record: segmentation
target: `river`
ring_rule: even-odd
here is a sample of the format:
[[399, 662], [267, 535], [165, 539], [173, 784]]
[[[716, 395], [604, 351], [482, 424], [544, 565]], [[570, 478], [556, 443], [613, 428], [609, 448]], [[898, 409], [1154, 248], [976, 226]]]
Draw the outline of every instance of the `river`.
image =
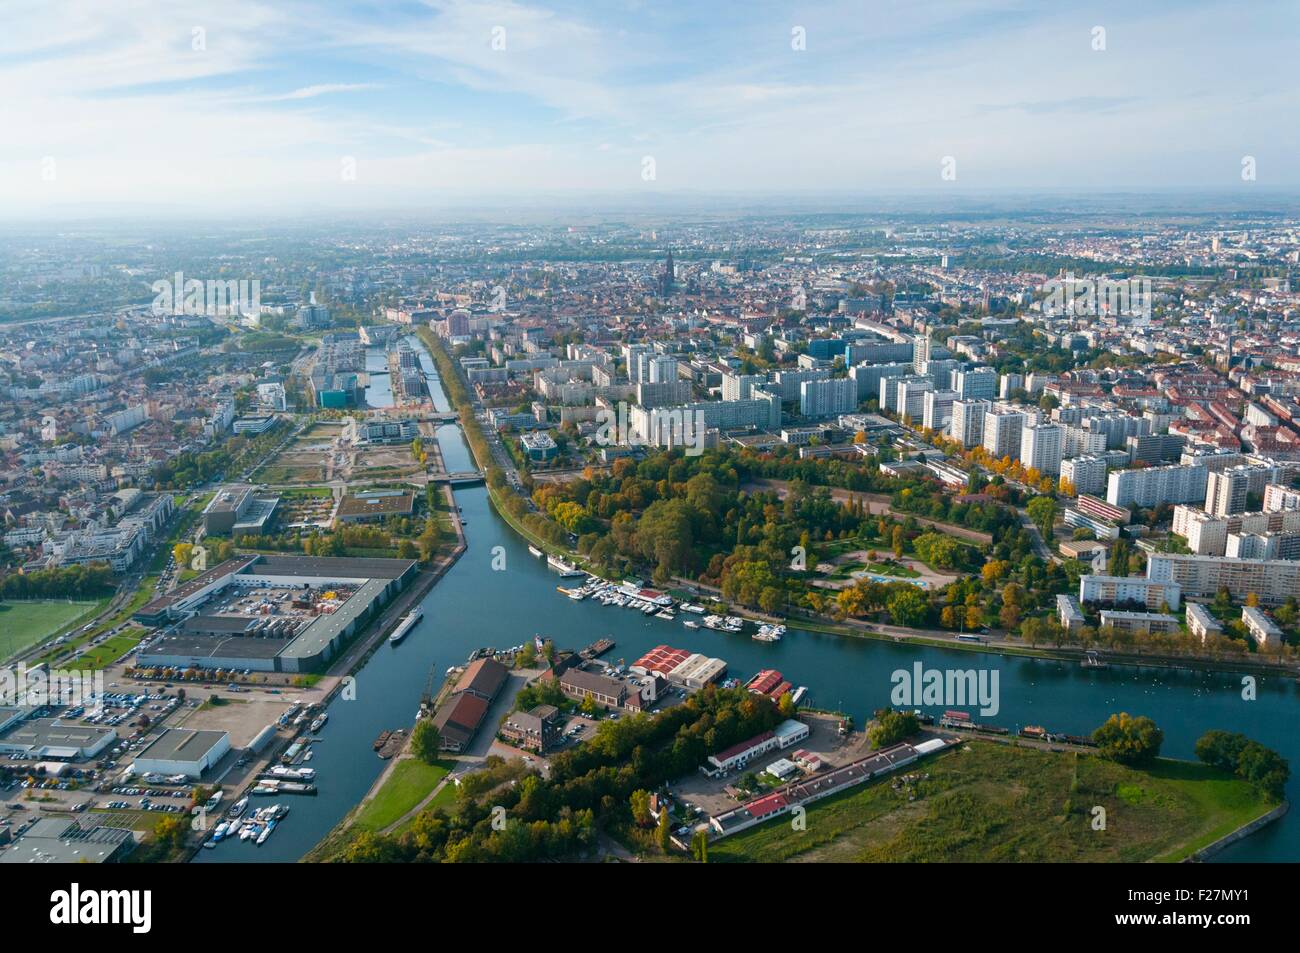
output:
[[[779, 668], [794, 685], [808, 685], [812, 705], [850, 712], [860, 726], [873, 710], [889, 703], [892, 673], [919, 661], [929, 668], [995, 669], [999, 672], [1001, 711], [986, 720], [1012, 728], [1030, 723], [1073, 734], [1086, 734], [1117, 710], [1149, 715], [1165, 730], [1164, 754], [1192, 759], [1195, 740], [1210, 727], [1237, 730], [1283, 753], [1300, 771], [1300, 739], [1293, 729], [1298, 689], [1290, 680], [1261, 679], [1256, 701], [1242, 701], [1239, 679], [1222, 674], [1127, 668], [1088, 672], [1074, 664], [902, 645], [791, 629], [782, 643], [762, 644], [742, 636], [685, 628], [680, 621], [668, 622], [592, 602], [573, 602], [555, 591], [559, 580], [492, 509], [484, 486], [455, 492], [467, 524], [468, 550], [423, 600], [424, 618], [398, 647], [382, 644], [356, 676], [356, 700], [335, 699], [311, 764], [317, 771], [318, 797], [288, 798], [293, 812], [262, 847], [230, 842], [199, 853], [198, 862], [295, 861], [308, 851], [363, 797], [385, 764], [373, 753], [371, 743], [381, 730], [411, 726], [430, 671], [439, 685], [446, 667], [464, 662], [474, 647], [517, 645], [540, 633], [563, 647], [580, 648], [606, 635], [618, 643], [605, 659], [631, 661], [656, 644], [665, 643], [725, 658], [731, 676], [745, 679], [761, 668]], [[1293, 861], [1300, 858], [1300, 821], [1289, 815], [1218, 855], [1219, 861]], [[472, 458], [457, 424], [438, 428], [439, 441], [449, 470], [472, 469]], [[437, 409], [448, 407], [430, 358], [422, 353]], [[492, 569], [496, 546], [504, 549], [505, 570]], [[1298, 782], [1293, 779], [1289, 793], [1294, 798]]]
[[386, 348], [381, 344], [367, 347], [365, 353], [365, 365], [368, 378], [368, 383], [365, 389], [365, 401], [367, 406], [373, 408], [388, 408], [393, 406], [394, 402]]

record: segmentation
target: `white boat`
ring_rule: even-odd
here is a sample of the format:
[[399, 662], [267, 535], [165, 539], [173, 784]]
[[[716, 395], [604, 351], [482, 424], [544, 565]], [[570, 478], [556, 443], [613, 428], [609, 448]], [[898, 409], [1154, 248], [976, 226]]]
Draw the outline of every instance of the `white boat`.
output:
[[257, 837], [256, 844], [259, 846], [265, 842], [269, 837], [274, 827], [275, 821], [269, 821], [266, 826]]
[[324, 725], [328, 719], [328, 712], [322, 712], [316, 719], [311, 722], [309, 729], [312, 732], [318, 732]]
[[692, 620], [683, 620], [683, 624], [687, 627], [693, 629], [700, 629], [700, 624]]
[[777, 623], [770, 623], [760, 625], [756, 633], [751, 637], [755, 640], [763, 642], [775, 642], [780, 641], [787, 629], [784, 625]]
[[798, 705], [808, 692], [807, 686], [800, 686], [793, 692], [792, 699], [793, 704]]
[[248, 803], [248, 798], [244, 797], [235, 802], [228, 811], [228, 816], [232, 818], [238, 818], [244, 811], [247, 807]]
[[688, 612], [695, 614], [702, 614], [706, 611], [703, 607], [688, 603], [682, 603], [679, 607], [681, 611]]
[[423, 617], [422, 609], [417, 608], [404, 616], [397, 626], [390, 635], [388, 639], [389, 643], [394, 645], [400, 642], [409, 632]]
[[528, 545], [528, 551], [535, 557], [541, 558], [544, 554], [542, 550], [533, 545]]
[[560, 557], [553, 555], [548, 555], [547, 560], [548, 566], [560, 573], [564, 577], [572, 577], [585, 575], [584, 571], [580, 570], [573, 564], [568, 562]]

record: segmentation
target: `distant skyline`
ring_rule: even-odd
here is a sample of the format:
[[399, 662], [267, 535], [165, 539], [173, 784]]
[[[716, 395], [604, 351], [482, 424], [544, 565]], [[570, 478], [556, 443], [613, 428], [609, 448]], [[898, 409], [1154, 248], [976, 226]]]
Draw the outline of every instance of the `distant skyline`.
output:
[[[37, 4], [0, 3], [0, 130], [0, 219], [104, 210], [364, 209], [467, 204], [475, 199], [571, 202], [586, 194], [638, 205], [694, 195], [905, 194], [970, 199], [983, 193], [1207, 190], [1254, 205], [1252, 194], [1300, 189], [1300, 99], [1293, 71], [1300, 33], [1300, 6], [1292, 2], [1173, 2], [1064, 4], [1012, 2], [702, 3], [661, 0], [598, 3], [464, 2], [198, 2], [54, 0]], [[1255, 181], [1241, 179], [1246, 156], [1254, 158]]]

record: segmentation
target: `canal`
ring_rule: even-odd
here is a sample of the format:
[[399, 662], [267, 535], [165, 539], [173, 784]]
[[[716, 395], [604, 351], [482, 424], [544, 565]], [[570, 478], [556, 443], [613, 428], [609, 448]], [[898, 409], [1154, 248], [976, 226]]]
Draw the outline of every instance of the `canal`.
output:
[[[1092, 672], [1064, 662], [1024, 659], [848, 638], [793, 629], [780, 644], [762, 644], [743, 636], [686, 628], [682, 625], [591, 602], [573, 602], [555, 591], [559, 580], [492, 509], [484, 486], [456, 491], [466, 521], [469, 549], [423, 601], [424, 618], [399, 646], [381, 645], [357, 676], [355, 700], [335, 699], [312, 762], [321, 794], [314, 798], [289, 798], [293, 812], [262, 847], [228, 842], [199, 853], [198, 862], [297, 861], [363, 797], [385, 764], [372, 752], [372, 742], [382, 730], [411, 726], [430, 671], [440, 685], [443, 672], [480, 646], [509, 647], [541, 634], [561, 647], [580, 648], [604, 636], [617, 642], [605, 659], [630, 661], [662, 642], [726, 659], [730, 676], [746, 679], [760, 668], [779, 668], [792, 684], [809, 686], [811, 705], [849, 712], [860, 726], [875, 708], [889, 704], [892, 673], [919, 661], [928, 668], [995, 669], [1000, 673], [1000, 712], [986, 720], [1012, 728], [1032, 723], [1072, 734], [1086, 734], [1117, 710], [1151, 716], [1165, 731], [1164, 754], [1191, 759], [1195, 740], [1210, 727], [1236, 730], [1282, 752], [1300, 770], [1300, 742], [1293, 728], [1298, 690], [1292, 681], [1261, 679], [1256, 701], [1243, 701], [1239, 679], [1221, 674], [1123, 668]], [[1220, 861], [1293, 861], [1300, 858], [1300, 821], [1289, 815], [1219, 855]], [[458, 426], [440, 427], [439, 439], [449, 470], [472, 468], [472, 459]], [[439, 410], [448, 407], [435, 374], [429, 384]], [[492, 568], [497, 552], [504, 553], [504, 570]]]

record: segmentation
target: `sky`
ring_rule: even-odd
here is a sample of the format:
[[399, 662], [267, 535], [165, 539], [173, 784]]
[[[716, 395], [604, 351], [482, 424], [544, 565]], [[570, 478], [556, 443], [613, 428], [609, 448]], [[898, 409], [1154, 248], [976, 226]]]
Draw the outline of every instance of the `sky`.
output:
[[[818, 3], [716, 0], [588, 0], [584, 3], [483, 0], [300, 2], [296, 0], [0, 0], [0, 218], [100, 207], [124, 210], [379, 207], [559, 196], [762, 195], [913, 192], [1199, 190], [1300, 188], [1300, 83], [1296, 78], [1300, 7], [1294, 0], [1043, 2], [884, 0]], [[1242, 177], [1249, 156], [1255, 178]]]

